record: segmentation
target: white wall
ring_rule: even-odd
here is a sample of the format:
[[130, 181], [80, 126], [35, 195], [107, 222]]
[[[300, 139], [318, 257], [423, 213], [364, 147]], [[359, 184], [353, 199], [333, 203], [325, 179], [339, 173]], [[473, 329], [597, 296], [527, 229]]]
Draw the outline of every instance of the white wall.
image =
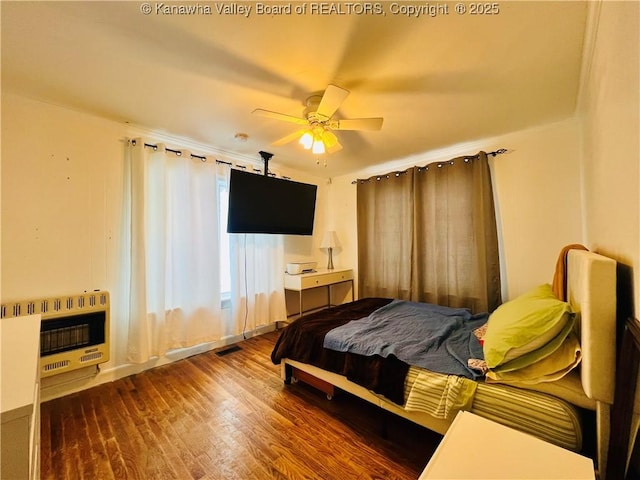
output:
[[122, 187], [121, 157], [126, 130], [125, 126], [37, 102], [25, 101], [10, 95], [2, 95], [2, 169], [3, 173], [2, 202], [3, 299], [18, 299], [78, 292], [95, 289], [105, 289], [113, 284], [118, 231], [119, 191]]
[[512, 154], [495, 157], [493, 164], [493, 175], [498, 213], [498, 225], [502, 242], [502, 265], [505, 299], [513, 298], [538, 284], [552, 281], [557, 258], [562, 247], [568, 244], [582, 242], [582, 220], [581, 216], [579, 162], [580, 156], [578, 123], [574, 120], [566, 121], [519, 133], [502, 139], [507, 148], [515, 150]]
[[600, 11], [595, 13], [597, 22], [593, 34], [595, 41], [592, 54], [586, 59], [583, 88], [581, 98], [581, 115], [583, 119], [585, 238], [590, 247], [612, 257], [633, 269], [633, 296], [636, 310], [640, 300], [640, 104], [640, 30], [639, 26], [640, 3], [636, 1], [624, 2], [604, 2], [598, 5]]
[[446, 160], [462, 155], [474, 154], [481, 150], [490, 151], [506, 147], [510, 152], [491, 159], [493, 187], [496, 200], [502, 264], [502, 279], [504, 299], [511, 298], [540, 283], [551, 282], [558, 253], [563, 246], [570, 243], [580, 243], [582, 236], [579, 165], [580, 151], [578, 121], [571, 119], [565, 121], [495, 138], [487, 139], [380, 165], [375, 169], [333, 179], [329, 194], [330, 204], [328, 212], [344, 246], [336, 255], [339, 264], [357, 268], [356, 207], [356, 185], [351, 184], [354, 179], [406, 168], [413, 165], [424, 165], [435, 161]]

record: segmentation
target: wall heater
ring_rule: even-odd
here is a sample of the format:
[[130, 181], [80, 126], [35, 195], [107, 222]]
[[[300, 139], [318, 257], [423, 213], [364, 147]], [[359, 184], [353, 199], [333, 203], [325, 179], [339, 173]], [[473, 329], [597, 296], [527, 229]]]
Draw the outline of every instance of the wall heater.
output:
[[109, 316], [110, 304], [108, 292], [95, 291], [89, 293], [5, 303], [0, 306], [0, 318], [16, 317], [37, 314], [41, 314], [40, 343], [40, 374], [44, 377], [106, 362], [109, 360]]

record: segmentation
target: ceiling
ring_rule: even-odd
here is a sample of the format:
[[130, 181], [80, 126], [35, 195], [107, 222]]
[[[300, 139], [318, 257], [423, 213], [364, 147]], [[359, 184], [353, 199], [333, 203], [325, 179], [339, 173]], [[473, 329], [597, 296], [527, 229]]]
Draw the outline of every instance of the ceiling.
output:
[[[294, 9], [321, 5], [313, 2], [291, 2], [293, 13], [278, 15], [259, 14], [257, 2], [177, 2], [200, 9], [194, 15], [166, 14], [160, 10], [171, 2], [150, 2], [152, 13], [142, 14], [142, 1], [87, 2], [2, 2], [2, 90], [12, 92], [217, 147], [218, 151], [258, 157], [260, 149], [274, 153], [274, 162], [326, 178], [346, 174], [385, 162], [456, 144], [486, 138], [565, 118], [574, 114], [578, 90], [587, 10], [586, 2], [504, 1], [497, 3], [500, 12], [490, 15], [456, 14], [453, 3], [403, 2], [380, 2], [383, 15], [348, 13], [348, 5], [377, 5], [370, 3], [332, 3], [335, 11], [298, 15]], [[337, 131], [343, 150], [326, 156], [327, 165], [294, 142], [280, 147], [270, 144], [300, 128], [296, 125], [251, 114], [256, 107], [301, 117], [306, 98], [332, 83], [351, 91], [335, 117], [385, 117], [381, 131]], [[441, 10], [411, 17], [395, 11], [393, 5], [430, 5]], [[252, 7], [249, 15], [218, 13], [217, 7]], [[234, 138], [238, 132], [249, 136], [243, 144]], [[290, 2], [266, 2], [284, 7]]]

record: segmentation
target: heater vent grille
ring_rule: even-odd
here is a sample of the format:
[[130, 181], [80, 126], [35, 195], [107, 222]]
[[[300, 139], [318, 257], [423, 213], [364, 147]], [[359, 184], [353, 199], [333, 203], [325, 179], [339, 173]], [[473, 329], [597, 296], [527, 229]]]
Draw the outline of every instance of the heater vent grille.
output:
[[69, 366], [70, 362], [69, 360], [63, 360], [61, 361], [60, 361], [49, 363], [44, 364], [42, 367], [44, 371], [49, 372], [59, 369], [63, 368], [67, 368]]
[[6, 318], [40, 314], [41, 318], [40, 341], [40, 369], [43, 377], [109, 361], [109, 321], [110, 301], [108, 292], [100, 291], [93, 291], [79, 294], [3, 303], [0, 307], [0, 318]]
[[61, 316], [92, 311], [97, 308], [103, 310], [109, 306], [109, 296], [108, 292], [98, 291], [59, 297], [42, 298], [38, 299], [4, 303], [0, 308], [0, 318], [18, 317], [24, 315], [40, 314], [42, 319], [45, 320], [57, 316]]
[[102, 358], [103, 354], [100, 352], [97, 352], [85, 355], [83, 355], [80, 359], [81, 363], [92, 362]]

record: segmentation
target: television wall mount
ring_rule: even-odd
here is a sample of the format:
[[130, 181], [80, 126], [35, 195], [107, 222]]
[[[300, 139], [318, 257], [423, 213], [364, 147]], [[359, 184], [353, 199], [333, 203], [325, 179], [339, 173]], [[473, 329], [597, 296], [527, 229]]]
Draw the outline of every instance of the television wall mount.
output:
[[268, 165], [270, 160], [273, 156], [274, 154], [264, 151], [259, 151], [260, 156], [261, 156], [264, 163], [264, 175], [267, 176], [269, 175]]

